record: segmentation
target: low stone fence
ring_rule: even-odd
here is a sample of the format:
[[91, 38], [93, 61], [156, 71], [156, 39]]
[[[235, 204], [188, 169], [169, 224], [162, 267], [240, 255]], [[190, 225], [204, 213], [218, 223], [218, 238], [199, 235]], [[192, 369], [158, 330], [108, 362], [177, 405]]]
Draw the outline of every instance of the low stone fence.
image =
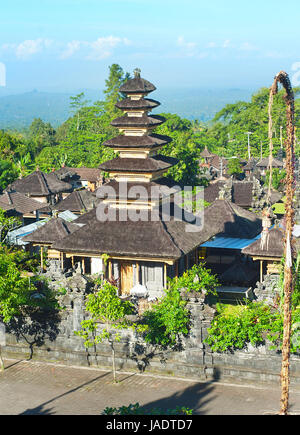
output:
[[[189, 336], [182, 339], [182, 350], [174, 351], [159, 351], [155, 347], [148, 345], [131, 329], [121, 330], [121, 340], [115, 344], [115, 358], [117, 370], [132, 371], [143, 371], [149, 373], [187, 378], [202, 381], [216, 381], [240, 383], [269, 384], [279, 384], [281, 365], [281, 354], [262, 346], [257, 348], [250, 347], [243, 351], [220, 353], [212, 352], [204, 342], [209, 327], [215, 311], [201, 300], [190, 300], [187, 306], [191, 314], [192, 325]], [[82, 339], [74, 334], [74, 330], [80, 329], [80, 321], [84, 318], [82, 298], [72, 300], [72, 305], [58, 315], [48, 319], [42, 318], [32, 319], [28, 322], [15, 323], [7, 330], [6, 339], [6, 345], [3, 349], [3, 357], [20, 359], [31, 358], [41, 361], [54, 362], [77, 366], [93, 366], [103, 369], [111, 370], [112, 362], [111, 346], [107, 343], [100, 344], [93, 348], [85, 349]], [[291, 384], [300, 388], [300, 355], [291, 355]]]

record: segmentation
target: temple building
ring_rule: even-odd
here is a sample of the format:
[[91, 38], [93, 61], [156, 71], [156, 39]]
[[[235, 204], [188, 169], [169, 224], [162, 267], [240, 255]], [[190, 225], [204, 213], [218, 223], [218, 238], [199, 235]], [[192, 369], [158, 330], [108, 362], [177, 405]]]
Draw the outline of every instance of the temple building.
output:
[[[182, 208], [182, 204], [178, 203], [178, 197], [182, 197], [182, 189], [176, 182], [165, 175], [170, 168], [178, 163], [176, 159], [159, 154], [159, 150], [172, 140], [168, 137], [156, 134], [152, 130], [165, 121], [163, 117], [148, 113], [160, 104], [146, 96], [157, 88], [140, 76], [140, 72], [136, 69], [134, 78], [127, 81], [119, 90], [125, 97], [115, 105], [125, 114], [112, 121], [112, 125], [120, 130], [120, 135], [107, 141], [103, 145], [111, 147], [116, 154], [115, 158], [100, 165], [100, 169], [109, 174], [109, 181], [97, 189], [97, 196], [100, 202], [96, 207], [76, 219], [76, 224], [84, 225], [61, 238], [51, 241], [51, 249], [57, 257], [57, 263], [63, 269], [70, 265], [82, 264], [82, 271], [96, 275], [103, 275], [117, 283], [120, 296], [126, 296], [138, 292], [153, 297], [160, 297], [167, 285], [167, 278], [178, 276], [194, 265], [212, 255], [210, 249], [202, 245], [217, 236], [237, 239], [247, 239], [249, 245], [261, 231], [261, 221], [256, 215], [241, 208], [224, 199], [216, 201], [214, 205], [195, 215]], [[236, 250], [228, 252], [224, 249], [222, 255], [226, 261], [234, 261]], [[29, 239], [39, 244], [33, 233]]]
[[[265, 230], [266, 236], [254, 242], [248, 246], [242, 249], [242, 253], [252, 258], [254, 262], [259, 262], [260, 266], [260, 282], [262, 282], [265, 275], [280, 274], [282, 265], [281, 265], [284, 254], [284, 238], [285, 236], [283, 228], [279, 227], [275, 227]], [[299, 234], [294, 231], [293, 235], [294, 255], [297, 256], [297, 254], [300, 250], [300, 239]]]
[[[166, 286], [167, 276], [174, 276], [197, 261], [197, 249], [200, 243], [199, 232], [186, 232], [186, 225], [193, 225], [193, 222], [173, 218], [176, 205], [172, 202], [174, 195], [181, 189], [175, 181], [164, 176], [165, 172], [177, 163], [176, 159], [158, 154], [160, 148], [171, 141], [171, 138], [151, 133], [153, 129], [164, 122], [164, 118], [148, 113], [160, 104], [156, 101], [145, 97], [156, 88], [136, 71], [133, 79], [127, 81], [119, 90], [127, 96], [115, 105], [124, 111], [124, 115], [112, 121], [112, 125], [119, 129], [120, 135], [104, 143], [118, 154], [114, 159], [100, 165], [101, 170], [109, 173], [110, 181], [98, 189], [97, 196], [103, 195], [103, 206], [115, 219], [100, 220], [96, 210], [89, 213], [84, 227], [55, 243], [52, 248], [62, 253], [62, 259], [73, 258], [73, 262], [79, 262], [84, 257], [94, 262], [105, 254], [108, 258], [106, 277], [118, 280], [121, 295], [129, 294], [133, 287], [137, 285], [144, 286], [145, 291], [158, 296]], [[171, 205], [164, 210], [163, 204], [169, 201]], [[105, 267], [99, 264], [99, 274]], [[130, 216], [130, 211], [138, 217]], [[179, 210], [182, 216], [183, 210]]]
[[38, 219], [43, 215], [39, 211], [41, 204], [40, 202], [14, 190], [7, 189], [0, 197], [0, 209], [5, 210], [7, 216], [14, 216], [18, 217], [22, 220], [22, 224], [26, 225]]
[[39, 170], [36, 170], [26, 177], [17, 179], [6, 188], [5, 191], [15, 191], [27, 196], [37, 201], [42, 203], [53, 204], [67, 196], [73, 190], [72, 185], [68, 183], [61, 180], [54, 172], [50, 173], [45, 173]]

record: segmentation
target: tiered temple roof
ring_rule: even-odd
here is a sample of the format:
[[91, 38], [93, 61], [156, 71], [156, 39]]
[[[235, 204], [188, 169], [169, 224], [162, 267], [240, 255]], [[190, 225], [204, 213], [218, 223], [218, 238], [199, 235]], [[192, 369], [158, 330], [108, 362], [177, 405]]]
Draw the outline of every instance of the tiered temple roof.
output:
[[[174, 180], [164, 176], [165, 172], [177, 163], [176, 159], [157, 154], [158, 149], [171, 141], [169, 137], [153, 134], [152, 128], [163, 121], [162, 117], [149, 116], [148, 112], [152, 105], [144, 97], [155, 89], [153, 85], [140, 77], [137, 71], [135, 77], [124, 84], [120, 89], [128, 97], [116, 105], [126, 111], [125, 115], [112, 122], [112, 125], [117, 125], [123, 134], [104, 143], [120, 155], [116, 158], [100, 165], [100, 169], [109, 172], [110, 181], [98, 189], [97, 196], [103, 198], [102, 206], [115, 211], [115, 219], [102, 221], [97, 218], [97, 210], [93, 210], [77, 220], [86, 225], [74, 233], [55, 243], [52, 248], [65, 252], [69, 252], [75, 255], [87, 253], [93, 255], [104, 253], [109, 254], [111, 258], [142, 259], [149, 261], [174, 261], [192, 252], [203, 243], [219, 233], [236, 237], [254, 237], [261, 232], [261, 221], [252, 213], [246, 211], [224, 200], [216, 201], [214, 205], [204, 210], [204, 228], [199, 228], [195, 222], [195, 216], [185, 214], [173, 201], [173, 197], [180, 188]], [[140, 219], [132, 220], [129, 215], [126, 220], [121, 212], [130, 210], [143, 212]], [[151, 194], [153, 188], [159, 188], [161, 195], [159, 201], [152, 201]], [[169, 210], [162, 207], [163, 200], [171, 197]], [[154, 220], [151, 213], [156, 211]]]

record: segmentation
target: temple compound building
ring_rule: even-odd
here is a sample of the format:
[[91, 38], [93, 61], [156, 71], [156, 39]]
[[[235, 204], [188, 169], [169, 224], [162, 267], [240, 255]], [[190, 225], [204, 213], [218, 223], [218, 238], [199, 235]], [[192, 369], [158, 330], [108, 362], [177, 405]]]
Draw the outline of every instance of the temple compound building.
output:
[[[121, 134], [103, 144], [114, 149], [118, 156], [112, 160], [100, 165], [100, 169], [109, 173], [110, 181], [98, 189], [97, 196], [103, 199], [101, 203], [105, 219], [99, 218], [99, 206], [88, 214], [84, 227], [65, 238], [53, 244], [52, 248], [62, 253], [63, 259], [73, 258], [73, 263], [85, 258], [85, 270], [94, 269], [97, 263], [99, 267], [98, 272], [105, 272], [107, 278], [118, 280], [121, 295], [129, 294], [136, 285], [143, 286], [144, 291], [159, 296], [166, 285], [167, 277], [177, 275], [198, 260], [197, 249], [201, 243], [199, 229], [195, 228], [194, 232], [187, 232], [187, 227], [194, 226], [195, 216], [188, 220], [182, 219], [183, 211], [176, 206], [173, 201], [174, 194], [181, 189], [174, 180], [164, 177], [165, 172], [177, 163], [176, 159], [158, 154], [160, 148], [172, 140], [168, 137], [152, 134], [153, 129], [164, 122], [164, 118], [148, 113], [160, 104], [156, 101], [145, 97], [156, 88], [149, 82], [141, 78], [137, 70], [133, 79], [129, 80], [119, 89], [126, 97], [115, 105], [124, 111], [124, 115], [114, 120], [111, 124], [118, 128]], [[181, 219], [174, 218], [176, 208]], [[108, 261], [103, 262], [104, 253]]]
[[[63, 270], [78, 265], [84, 274], [101, 275], [117, 284], [120, 296], [137, 294], [154, 298], [161, 297], [167, 285], [167, 279], [178, 276], [198, 262], [216, 258], [211, 251], [216, 248], [202, 246], [211, 239], [223, 244], [217, 260], [227, 266], [235, 260], [235, 256], [240, 254], [241, 246], [245, 246], [245, 238], [249, 245], [261, 232], [261, 221], [255, 214], [236, 205], [225, 199], [215, 201], [211, 206], [192, 214], [184, 209], [178, 200], [183, 197], [182, 186], [166, 176], [166, 172], [177, 163], [176, 159], [159, 154], [160, 149], [172, 140], [168, 137], [156, 134], [152, 130], [164, 122], [164, 117], [149, 114], [160, 103], [147, 97], [156, 87], [140, 76], [140, 72], [136, 69], [134, 78], [127, 81], [119, 90], [125, 97], [115, 105], [125, 114], [112, 121], [112, 125], [120, 130], [120, 135], [102, 144], [113, 149], [116, 154], [115, 158], [100, 165], [100, 169], [109, 174], [109, 181], [97, 189], [97, 197], [99, 201], [96, 207], [76, 219], [76, 224], [81, 227], [61, 238], [51, 241], [51, 259]], [[37, 236], [33, 232], [29, 239], [38, 244]], [[226, 237], [230, 241], [229, 245], [230, 249], [226, 249]], [[241, 238], [243, 243], [237, 243]]]

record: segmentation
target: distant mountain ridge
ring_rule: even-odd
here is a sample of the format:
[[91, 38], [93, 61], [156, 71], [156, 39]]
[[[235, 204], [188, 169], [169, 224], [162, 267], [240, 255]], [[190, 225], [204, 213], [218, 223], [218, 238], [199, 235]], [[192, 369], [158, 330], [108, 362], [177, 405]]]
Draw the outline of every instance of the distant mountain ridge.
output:
[[[35, 90], [29, 92], [0, 96], [0, 129], [20, 129], [28, 127], [35, 118], [40, 118], [45, 122], [50, 122], [54, 128], [68, 119], [70, 115], [70, 97], [75, 95], [81, 91], [60, 93], [58, 92], [43, 92]], [[216, 113], [229, 103], [234, 103], [239, 100], [249, 101], [253, 92], [252, 90], [234, 89], [205, 90], [189, 89], [166, 89], [155, 92], [155, 98], [163, 103], [156, 109], [156, 113], [163, 112], [168, 113], [175, 113], [184, 118], [192, 120], [197, 119], [204, 122], [208, 121], [213, 118]], [[86, 99], [91, 100], [91, 103], [102, 98], [102, 91], [86, 90], [85, 93]]]

